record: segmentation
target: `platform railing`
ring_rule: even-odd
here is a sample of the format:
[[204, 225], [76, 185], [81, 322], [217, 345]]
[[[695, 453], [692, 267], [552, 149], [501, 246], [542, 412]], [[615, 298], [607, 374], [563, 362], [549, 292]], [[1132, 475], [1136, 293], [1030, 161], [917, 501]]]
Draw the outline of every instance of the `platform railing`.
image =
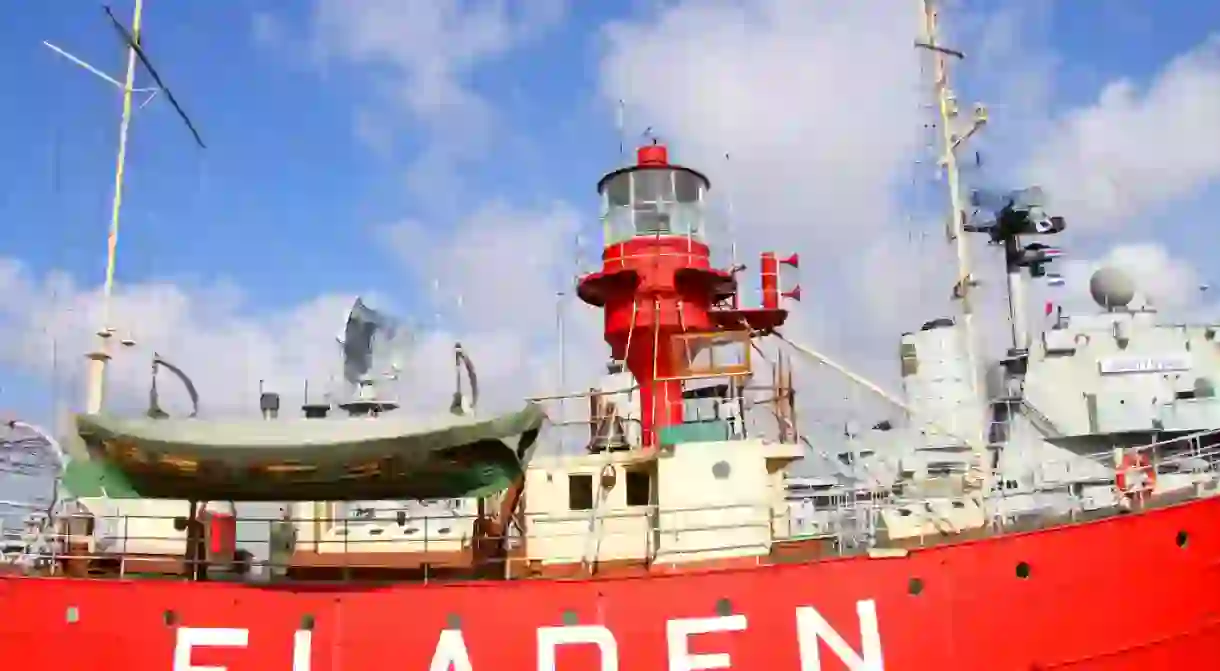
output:
[[[426, 581], [469, 576], [474, 568], [500, 567], [491, 572], [502, 576], [512, 568], [559, 566], [576, 567], [586, 560], [581, 551], [589, 535], [587, 510], [525, 515], [525, 536], [515, 530], [502, 536], [477, 536], [472, 532], [487, 520], [474, 514], [410, 519], [423, 529], [417, 540], [404, 540], [403, 536], [352, 538], [349, 532], [321, 542], [329, 547], [327, 568], [336, 570], [403, 569], [402, 555], [423, 557], [411, 578]], [[769, 503], [755, 502], [706, 507], [670, 507], [644, 506], [631, 510], [616, 510], [602, 514], [601, 547], [610, 550], [598, 562], [613, 561], [679, 563], [706, 553], [764, 557], [769, 550], [774, 522]], [[84, 565], [108, 563], [108, 571], [94, 566], [78, 572], [82, 575], [121, 578], [165, 571], [151, 566], [172, 560], [185, 576], [193, 565], [209, 562], [203, 550], [192, 554], [185, 528], [175, 533], [150, 532], [148, 521], [166, 529], [187, 525], [181, 518], [151, 515], [95, 515], [82, 512], [66, 512], [45, 529], [42, 550], [29, 549], [22, 566], [33, 573], [68, 575], [68, 562]], [[295, 518], [284, 515], [243, 515], [237, 521], [236, 542], [240, 557], [211, 573], [213, 579], [268, 581], [303, 566], [292, 558], [297, 551], [309, 552], [316, 543], [300, 540], [300, 527], [322, 521], [333, 530], [348, 532], [358, 528], [390, 528], [397, 526], [396, 509], [378, 510], [391, 515], [371, 520]], [[441, 548], [452, 549], [453, 541], [458, 540], [462, 556], [451, 560], [426, 558]], [[666, 552], [666, 536], [682, 536], [685, 542], [674, 552]], [[440, 528], [471, 530], [453, 537], [438, 537], [436, 531]], [[756, 533], [739, 543], [724, 540], [751, 530]], [[698, 515], [699, 521], [674, 524], [675, 519], [687, 514]], [[480, 554], [480, 544], [501, 547], [505, 550]], [[529, 552], [529, 545], [546, 544], [548, 553]], [[634, 520], [641, 522], [626, 530], [613, 522]], [[162, 552], [140, 552], [147, 546], [159, 546]], [[368, 559], [373, 555], [385, 555], [384, 563]], [[364, 555], [358, 563], [344, 560], [355, 555]], [[722, 521], [745, 516], [754, 521]], [[199, 535], [196, 542], [207, 544], [207, 536]], [[172, 543], [179, 552], [163, 552]], [[643, 552], [633, 553], [629, 548], [642, 548]], [[568, 546], [570, 553], [555, 552]], [[80, 533], [87, 526], [93, 533]]]
[[[684, 547], [681, 552], [692, 557], [711, 552], [760, 557], [771, 543], [796, 537], [789, 514], [787, 532], [772, 533], [777, 522], [768, 502], [752, 502], [710, 507], [674, 508], [651, 506], [600, 512], [600, 547], [613, 550], [604, 554], [645, 562], [656, 559], [663, 534], [697, 535], [702, 531], [708, 542]], [[590, 533], [587, 510], [524, 515], [525, 536], [514, 532], [504, 537], [483, 537], [482, 543], [506, 547], [507, 553], [494, 552], [482, 557], [484, 564], [500, 562], [507, 573], [514, 565], [579, 565], [587, 559], [583, 550]], [[80, 535], [65, 532], [70, 514], [39, 535], [41, 549], [30, 548], [34, 567], [44, 568], [68, 559], [102, 559], [125, 553], [132, 556], [120, 564], [117, 576], [127, 576], [153, 557], [134, 552], [144, 542], [181, 542], [185, 551], [186, 537], [175, 535], [142, 535], [131, 532], [135, 519], [169, 519], [130, 515], [93, 517], [93, 528], [118, 530], [107, 538], [94, 533], [87, 548], [82, 548]], [[337, 518], [322, 520], [345, 533], [320, 541], [333, 548], [334, 565], [342, 567], [341, 557], [362, 553], [379, 553], [396, 546], [404, 552], [430, 553], [443, 545], [452, 546], [455, 538], [438, 536], [439, 528], [469, 528], [455, 537], [463, 551], [474, 552], [476, 517], [457, 514], [441, 517], [424, 516], [410, 520], [423, 527], [416, 540], [398, 536], [353, 538], [352, 529], [395, 526], [396, 510], [384, 509], [377, 512], [391, 516], [368, 520]], [[925, 514], [919, 505], [929, 500], [923, 496], [886, 494], [860, 488], [817, 496], [836, 500], [832, 509], [821, 508], [822, 524], [803, 529], [800, 539], [832, 539], [835, 552], [845, 553], [867, 549], [880, 513], [897, 506], [909, 506], [917, 516]], [[1179, 453], [1149, 458], [1147, 468], [1156, 474], [1156, 493], [1179, 491], [1189, 496], [1214, 494], [1220, 481], [1220, 447], [1200, 442], [1214, 432], [1201, 432], [1196, 435], [1133, 449], [1132, 453], [1155, 452], [1157, 447], [1172, 443], [1191, 446]], [[247, 515], [238, 521], [237, 545], [250, 554], [244, 562], [259, 581], [283, 574], [292, 564], [288, 557], [303, 542], [294, 540], [287, 547], [272, 548], [277, 539], [297, 536], [296, 522], [316, 522], [315, 518], [294, 520], [282, 515], [260, 517]], [[1042, 484], [1022, 493], [1027, 496], [1047, 493], [1063, 495], [1066, 501], [1079, 496], [1070, 483]], [[422, 561], [419, 580], [437, 580], [453, 573]], [[767, 528], [766, 541], [728, 542], [722, 539], [745, 536], [746, 530]], [[551, 550], [544, 556], [520, 553], [524, 541], [525, 546], [546, 543]], [[684, 514], [703, 514], [699, 523], [666, 524]], [[767, 522], [725, 522], [737, 511]], [[641, 520], [639, 524], [626, 530], [617, 521]], [[614, 546], [644, 548], [640, 552], [613, 551]], [[1116, 504], [1132, 494], [1113, 492]], [[354, 568], [367, 569], [377, 565], [366, 560]], [[569, 554], [555, 551], [571, 540]], [[1097, 453], [1096, 459], [1113, 458], [1113, 454]]]
[[[785, 519], [776, 519], [774, 513], [758, 514], [769, 502], [742, 502], [707, 508], [663, 508], [647, 506], [598, 514], [602, 547], [618, 545], [623, 537], [632, 536], [630, 544], [644, 549], [634, 557], [643, 562], [656, 558], [659, 535], [674, 532], [709, 536], [705, 545], [685, 548], [688, 555], [703, 552], [746, 553], [746, 548], [722, 540], [764, 524], [727, 521], [732, 510], [750, 511], [777, 532], [765, 535], [772, 542], [795, 538], [832, 540], [834, 552], [850, 553], [873, 547], [879, 516], [887, 509], [908, 505], [916, 515], [933, 515], [919, 507], [929, 496], [909, 489], [900, 492], [869, 486], [842, 486], [789, 499], [797, 503], [808, 502], [818, 516], [816, 522], [797, 529], [791, 507]], [[1015, 522], [1018, 517], [1041, 514], [1051, 508], [1062, 508], [1070, 517], [1085, 510], [1084, 495], [1108, 495], [1113, 509], [1107, 514], [1157, 504], [1157, 496], [1172, 495], [1185, 499], [1216, 494], [1220, 484], [1220, 445], [1212, 444], [1220, 430], [1208, 430], [1143, 446], [1082, 455], [1114, 476], [1125, 467], [1132, 487], [1120, 493], [1114, 481], [1089, 483], [1050, 480], [1032, 475], [1017, 493], [993, 489], [991, 501], [1026, 499], [1027, 508], [1014, 508], [1004, 515], [1001, 526]], [[502, 537], [483, 536], [475, 543], [475, 516], [459, 514], [413, 518], [422, 528], [415, 538], [352, 537], [351, 530], [375, 525], [392, 526], [397, 519], [353, 520], [346, 517], [323, 520], [346, 532], [324, 543], [342, 550], [334, 555], [352, 555], [368, 549], [375, 553], [397, 543], [411, 552], [429, 553], [455, 541], [467, 553], [482, 552], [484, 562], [500, 563], [505, 574], [516, 565], [582, 563], [584, 541], [590, 534], [588, 510], [525, 515], [526, 543], [551, 542], [552, 547], [562, 547], [564, 538], [573, 539], [570, 554], [553, 553], [545, 557], [521, 556], [522, 536], [514, 531]], [[185, 535], [133, 533], [133, 521], [146, 518], [172, 522], [168, 517], [127, 515], [91, 516], [95, 530], [87, 547], [70, 543], [82, 535], [66, 531], [69, 519], [79, 518], [71, 502], [64, 502], [49, 516], [38, 507], [42, 520], [29, 519], [23, 527], [3, 529], [7, 560], [33, 571], [46, 571], [68, 559], [102, 559], [114, 557], [114, 547], [129, 554], [143, 542], [181, 542], [185, 548]], [[239, 547], [250, 554], [241, 560], [256, 574], [282, 573], [290, 565], [284, 548], [273, 548], [274, 538], [282, 539], [295, 520], [271, 513], [264, 515], [243, 514], [237, 529]], [[723, 510], [721, 518], [670, 528], [663, 524], [666, 513], [704, 513]], [[421, 580], [444, 579], [446, 572], [423, 561]], [[119, 564], [118, 576], [126, 575], [142, 561], [137, 558]], [[647, 521], [626, 531], [614, 522], [641, 517]], [[440, 538], [440, 525], [471, 530]], [[752, 540], [745, 545], [757, 554], [766, 550]], [[506, 556], [486, 550], [500, 546], [508, 549]], [[397, 512], [385, 507], [377, 514], [395, 516]], [[1153, 474], [1154, 478], [1130, 477], [1139, 473]], [[1124, 456], [1136, 457], [1120, 468]], [[551, 527], [543, 534], [538, 530], [545, 525]], [[370, 568], [367, 562], [355, 568]]]
[[[1157, 496], [1174, 495], [1182, 499], [1220, 494], [1220, 445], [1206, 444], [1220, 435], [1220, 429], [1202, 431], [1145, 445], [1087, 453], [1068, 459], [1039, 462], [1025, 474], [1017, 478], [1020, 486], [1014, 490], [1005, 489], [1002, 482], [993, 487], [986, 497], [992, 508], [999, 510], [998, 531], [1024, 517], [1048, 514], [1050, 510], [1074, 520], [1093, 509], [1129, 510], [1153, 504]], [[954, 498], [951, 493], [931, 494], [920, 486], [920, 481], [911, 481], [894, 488], [893, 483], [847, 484], [822, 490], [812, 499], [824, 502], [814, 506], [815, 515], [801, 530], [807, 533], [828, 533], [851, 526], [853, 518], [861, 525], [874, 527], [881, 510], [900, 507], [911, 511], [915, 521], [935, 521], [937, 516], [923, 505], [927, 501]], [[1047, 477], [1047, 473], [1070, 473], [1073, 467], [1088, 462], [1106, 477], [1090, 482], [1069, 478]], [[1117, 484], [1119, 471], [1125, 472], [1128, 488], [1120, 493]], [[855, 538], [869, 538], [868, 529], [858, 527]], [[792, 497], [795, 507], [811, 497]], [[1124, 455], [1135, 458], [1123, 465]], [[1101, 505], [1096, 505], [1096, 498], [1105, 499]], [[1024, 506], [1010, 505], [1024, 501]]]

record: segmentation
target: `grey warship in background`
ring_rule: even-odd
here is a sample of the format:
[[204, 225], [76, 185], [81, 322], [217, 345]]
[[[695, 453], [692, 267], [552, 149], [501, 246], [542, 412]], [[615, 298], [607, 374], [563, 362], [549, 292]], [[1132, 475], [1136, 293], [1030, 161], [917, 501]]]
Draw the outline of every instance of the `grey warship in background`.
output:
[[[935, 319], [902, 336], [898, 361], [908, 422], [884, 420], [863, 431], [852, 425], [844, 430], [844, 446], [837, 451], [817, 450], [812, 461], [822, 473], [789, 479], [794, 524], [809, 534], [836, 532], [848, 543], [871, 542], [879, 527], [871, 523], [844, 525], [843, 520], [861, 521], [861, 516], [844, 514], [864, 497], [899, 503], [871, 521], [890, 519], [889, 532], [934, 536], [950, 529], [984, 526], [978, 509], [960, 499], [976, 451], [968, 441], [981, 425], [992, 479], [987, 489], [992, 502], [986, 526], [1019, 526], [1021, 518], [1051, 515], [1081, 519], [1144, 499], [1155, 489], [1193, 495], [1213, 480], [1220, 423], [1220, 403], [1214, 388], [1220, 377], [1220, 325], [1166, 322], [1124, 269], [1101, 266], [1089, 279], [1089, 292], [1097, 307], [1093, 314], [1069, 314], [1048, 302], [1045, 327], [1031, 331], [1026, 294], [1032, 281], [1064, 282], [1050, 267], [1061, 251], [1042, 242], [1022, 243], [1063, 232], [1066, 221], [1046, 214], [1042, 190], [1033, 188], [1005, 195], [975, 194], [975, 206], [991, 204], [994, 214], [981, 224], [978, 217], [965, 230], [987, 236], [1005, 254], [1011, 342], [1006, 356], [987, 365], [983, 375], [987, 397], [981, 405], [973, 391], [963, 331], [951, 318]], [[1131, 448], [1156, 445], [1159, 464], [1123, 460]], [[932, 521], [915, 527], [901, 523], [913, 510]]]

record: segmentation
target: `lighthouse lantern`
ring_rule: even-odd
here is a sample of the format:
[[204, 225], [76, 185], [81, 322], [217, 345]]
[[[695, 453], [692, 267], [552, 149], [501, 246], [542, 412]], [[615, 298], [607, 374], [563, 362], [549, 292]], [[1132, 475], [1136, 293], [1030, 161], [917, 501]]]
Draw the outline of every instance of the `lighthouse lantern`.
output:
[[668, 163], [666, 149], [658, 144], [640, 148], [636, 164], [607, 174], [597, 186], [601, 195], [605, 245], [611, 245], [636, 237], [675, 236], [705, 242], [705, 224], [704, 205], [709, 184], [707, 178], [694, 170]]

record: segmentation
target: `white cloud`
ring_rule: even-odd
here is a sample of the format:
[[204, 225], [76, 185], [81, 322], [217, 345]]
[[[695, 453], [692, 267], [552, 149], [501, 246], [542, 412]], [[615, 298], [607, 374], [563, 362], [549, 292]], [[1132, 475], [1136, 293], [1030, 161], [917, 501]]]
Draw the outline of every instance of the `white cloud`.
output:
[[576, 271], [574, 261], [579, 215], [566, 205], [556, 204], [534, 209], [517, 209], [503, 203], [488, 203], [453, 229], [443, 230], [407, 220], [384, 228], [381, 233], [414, 278], [416, 286], [427, 287], [434, 282], [440, 290], [432, 296], [443, 330], [470, 347], [488, 393], [488, 402], [498, 406], [517, 403], [525, 394], [553, 394], [560, 384], [559, 309], [563, 311], [562, 325], [568, 350], [565, 364], [566, 384], [587, 383], [594, 372], [602, 368], [607, 355], [601, 342], [599, 313], [575, 300], [572, 292]]
[[[323, 295], [298, 306], [269, 313], [256, 313], [245, 303], [240, 291], [230, 286], [185, 287], [166, 282], [151, 281], [120, 286], [112, 302], [112, 320], [119, 338], [136, 340], [135, 348], [117, 347], [110, 368], [108, 391], [118, 407], [131, 408], [146, 404], [151, 357], [155, 351], [185, 370], [201, 392], [203, 411], [211, 415], [256, 411], [259, 380], [265, 380], [269, 388], [283, 393], [288, 406], [299, 403], [305, 379], [322, 388], [337, 370], [338, 349], [334, 339], [351, 296]], [[57, 272], [35, 278], [17, 261], [0, 258], [0, 330], [6, 346], [0, 352], [6, 365], [50, 377], [53, 369], [59, 374], [56, 383], [67, 407], [80, 407], [83, 397], [84, 354], [96, 348], [95, 333], [102, 321], [100, 291], [79, 286], [71, 277]], [[163, 387], [170, 409], [185, 410], [185, 397], [172, 381]]]
[[628, 119], [641, 128], [651, 126], [674, 145], [677, 160], [697, 167], [722, 180], [720, 191], [731, 189], [739, 217], [738, 236], [763, 244], [860, 243], [895, 216], [891, 188], [909, 173], [910, 161], [919, 141], [918, 61], [912, 47], [915, 11], [895, 12], [889, 0], [826, 3], [774, 0], [765, 2], [676, 3], [642, 19], [614, 24], [607, 29], [608, 48], [601, 67], [606, 98], [625, 101]]
[[1071, 218], [1072, 226], [1089, 231], [1130, 225], [1135, 218], [1171, 201], [1192, 196], [1220, 178], [1220, 51], [1220, 37], [1215, 37], [1176, 59], [1144, 87], [1127, 78], [1108, 84], [1093, 105], [1062, 115], [1052, 133], [1040, 139], [1026, 173], [1032, 181], [1054, 187], [1054, 204]]
[[338, 57], [355, 63], [388, 68], [392, 76], [399, 78], [396, 95], [408, 108], [425, 118], [444, 117], [483, 105], [483, 101], [464, 81], [478, 65], [503, 55], [515, 46], [534, 38], [562, 18], [566, 5], [565, 0], [536, 0], [513, 3], [498, 1], [462, 2], [455, 0], [422, 3], [391, 0], [367, 0], [357, 3], [340, 0], [318, 0], [315, 6], [313, 27], [316, 47], [322, 57]]
[[363, 106], [356, 119], [356, 134], [384, 150], [387, 138], [392, 137], [404, 110], [426, 141], [407, 173], [408, 185], [418, 194], [455, 194], [456, 164], [477, 156], [488, 147], [497, 122], [493, 107], [469, 82], [476, 70], [531, 42], [559, 23], [566, 11], [567, 0], [441, 0], [426, 2], [403, 2], [399, 0], [315, 0], [311, 29], [314, 53], [323, 63], [338, 62], [364, 67], [373, 74], [378, 94], [357, 104]]
[[[1158, 309], [1175, 316], [1184, 316], [1199, 306], [1205, 296], [1199, 271], [1185, 259], [1174, 257], [1164, 245], [1154, 242], [1138, 242], [1115, 246], [1100, 258], [1089, 260], [1070, 260], [1062, 264], [1065, 286], [1062, 300], [1057, 301], [1068, 310], [1093, 311], [1097, 309], [1089, 294], [1089, 279], [1095, 271], [1102, 267], [1113, 267], [1124, 271], [1132, 280], [1137, 290], [1137, 300], [1147, 301]], [[1053, 298], [1057, 294], [1047, 293]]]

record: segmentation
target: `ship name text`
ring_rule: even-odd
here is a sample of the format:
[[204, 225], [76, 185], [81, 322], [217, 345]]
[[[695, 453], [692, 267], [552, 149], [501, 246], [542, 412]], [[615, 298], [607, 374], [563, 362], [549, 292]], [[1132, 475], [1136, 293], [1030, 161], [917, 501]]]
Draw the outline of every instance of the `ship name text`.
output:
[[[884, 671], [881, 641], [875, 604], [871, 599], [855, 603], [860, 630], [860, 650], [855, 650], [814, 607], [802, 606], [795, 609], [796, 640], [800, 671], [822, 671], [823, 652], [830, 652], [847, 671]], [[749, 620], [744, 613], [714, 617], [669, 619], [665, 623], [667, 667], [669, 671], [696, 671], [734, 668], [734, 660], [728, 652], [691, 652], [692, 640], [703, 634], [746, 631]], [[557, 652], [562, 645], [596, 646], [600, 657], [599, 671], [620, 671], [619, 642], [609, 628], [601, 625], [540, 626], [536, 631], [537, 671], [557, 671]], [[225, 667], [192, 663], [192, 651], [197, 648], [247, 648], [250, 629], [178, 627], [171, 671], [228, 671]], [[475, 671], [463, 632], [459, 629], [441, 630], [427, 671]], [[291, 667], [282, 671], [323, 671], [313, 669], [313, 631], [295, 631], [291, 645]], [[280, 671], [273, 668], [260, 667], [267, 671]]]
[[1190, 357], [1186, 355], [1171, 355], [1160, 357], [1112, 357], [1101, 359], [1098, 363], [1100, 373], [1106, 375], [1140, 373], [1156, 373], [1177, 372], [1191, 370], [1192, 364]]

